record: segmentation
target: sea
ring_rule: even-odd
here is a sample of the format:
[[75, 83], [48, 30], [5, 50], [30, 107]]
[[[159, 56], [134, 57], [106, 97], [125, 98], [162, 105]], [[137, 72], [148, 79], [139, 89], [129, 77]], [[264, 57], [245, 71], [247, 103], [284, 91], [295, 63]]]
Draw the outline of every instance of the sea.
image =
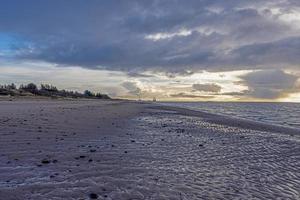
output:
[[300, 129], [300, 103], [275, 103], [239, 102], [165, 102], [160, 104], [181, 107], [199, 111], [201, 111], [228, 116], [236, 117], [265, 123], [269, 124], [285, 126]]

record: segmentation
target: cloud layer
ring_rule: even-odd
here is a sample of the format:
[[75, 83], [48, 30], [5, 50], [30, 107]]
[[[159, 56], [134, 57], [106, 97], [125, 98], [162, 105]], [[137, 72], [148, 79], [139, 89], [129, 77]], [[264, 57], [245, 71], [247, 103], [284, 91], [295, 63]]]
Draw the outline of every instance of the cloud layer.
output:
[[134, 70], [142, 71], [147, 69], [173, 72], [177, 72], [189, 70], [198, 71], [203, 69], [217, 71], [245, 69], [280, 69], [284, 68], [295, 69], [299, 68], [300, 38], [300, 5], [298, 1], [290, 0], [257, 0], [253, 1], [245, 0], [236, 1], [232, 0], [225, 1], [221, 0], [192, 0], [184, 1], [176, 0], [154, 1], [134, 0], [130, 1], [110, 0], [91, 0], [87, 2], [83, 0], [64, 1], [56, 0], [47, 1], [31, 0], [24, 1], [10, 0], [2, 0], [0, 10], [0, 33], [9, 34], [18, 39], [11, 46], [17, 59], [26, 60], [44, 61], [61, 65], [129, 71]]

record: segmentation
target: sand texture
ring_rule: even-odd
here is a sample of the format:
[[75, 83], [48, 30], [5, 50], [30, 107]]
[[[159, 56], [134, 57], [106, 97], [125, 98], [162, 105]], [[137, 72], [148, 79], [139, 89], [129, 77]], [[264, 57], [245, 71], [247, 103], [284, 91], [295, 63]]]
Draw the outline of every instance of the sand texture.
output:
[[240, 121], [213, 115], [151, 104], [120, 101], [101, 101], [87, 100], [77, 101], [55, 100], [21, 100], [7, 101], [0, 101], [0, 200], [89, 199], [128, 200], [149, 199], [153, 200], [168, 199], [181, 200], [204, 199], [300, 199], [300, 138], [299, 131], [295, 129], [288, 129], [252, 122]]

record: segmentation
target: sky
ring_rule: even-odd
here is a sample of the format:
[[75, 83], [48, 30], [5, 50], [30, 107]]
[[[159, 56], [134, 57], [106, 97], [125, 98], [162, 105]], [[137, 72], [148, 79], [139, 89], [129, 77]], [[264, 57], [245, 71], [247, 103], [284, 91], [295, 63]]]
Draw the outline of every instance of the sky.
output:
[[80, 91], [87, 89], [108, 94], [115, 98], [142, 99], [151, 99], [155, 97], [159, 100], [174, 101], [287, 101], [300, 102], [300, 0], [294, 0], [145, 0], [74, 0], [70, 1], [52, 0], [0, 0], [0, 84], [16, 83], [17, 84], [33, 82], [38, 84], [43, 83], [53, 84], [59, 88]]

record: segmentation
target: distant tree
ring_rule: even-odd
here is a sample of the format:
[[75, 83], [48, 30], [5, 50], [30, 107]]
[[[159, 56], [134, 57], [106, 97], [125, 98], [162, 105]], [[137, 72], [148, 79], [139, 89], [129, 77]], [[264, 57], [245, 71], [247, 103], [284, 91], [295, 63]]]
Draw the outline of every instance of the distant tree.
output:
[[106, 99], [110, 99], [110, 97], [109, 96], [105, 94], [97, 93], [96, 94], [88, 90], [85, 90], [84, 93], [80, 93], [76, 91], [59, 90], [54, 86], [50, 84], [41, 84], [40, 89], [34, 83], [30, 83], [26, 85], [21, 84], [18, 89], [14, 83], [7, 85], [0, 85], [0, 95], [9, 95], [14, 96], [19, 95], [23, 96], [26, 95], [26, 92], [41, 96], [53, 97], [54, 98], [59, 97], [80, 98], [89, 98]]
[[13, 82], [12, 84], [4, 85], [0, 85], [0, 95], [9, 95], [14, 96], [16, 91], [15, 92], [16, 88], [16, 86]]
[[9, 95], [9, 91], [7, 90], [5, 85], [0, 85], [0, 95], [5, 95], [3, 96]]
[[15, 90], [16, 89], [16, 85], [13, 83], [9, 85], [6, 85], [6, 89], [11, 90]]
[[12, 90], [16, 89], [16, 86], [13, 82], [12, 84], [4, 85], [0, 85], [0, 88], [3, 89]]
[[57, 92], [58, 90], [56, 87], [50, 84], [41, 84], [41, 90], [43, 90], [51, 92]]
[[84, 96], [89, 97], [95, 97], [95, 94], [88, 90], [85, 90], [84, 92]]
[[97, 93], [94, 95], [98, 98], [101, 98], [103, 95], [101, 93]]
[[38, 88], [37, 87], [34, 83], [30, 83], [26, 85], [21, 85], [20, 88], [22, 90], [29, 92], [33, 94], [38, 94]]
[[110, 99], [110, 97], [108, 95], [99, 93], [96, 93], [95, 97], [101, 99]]

